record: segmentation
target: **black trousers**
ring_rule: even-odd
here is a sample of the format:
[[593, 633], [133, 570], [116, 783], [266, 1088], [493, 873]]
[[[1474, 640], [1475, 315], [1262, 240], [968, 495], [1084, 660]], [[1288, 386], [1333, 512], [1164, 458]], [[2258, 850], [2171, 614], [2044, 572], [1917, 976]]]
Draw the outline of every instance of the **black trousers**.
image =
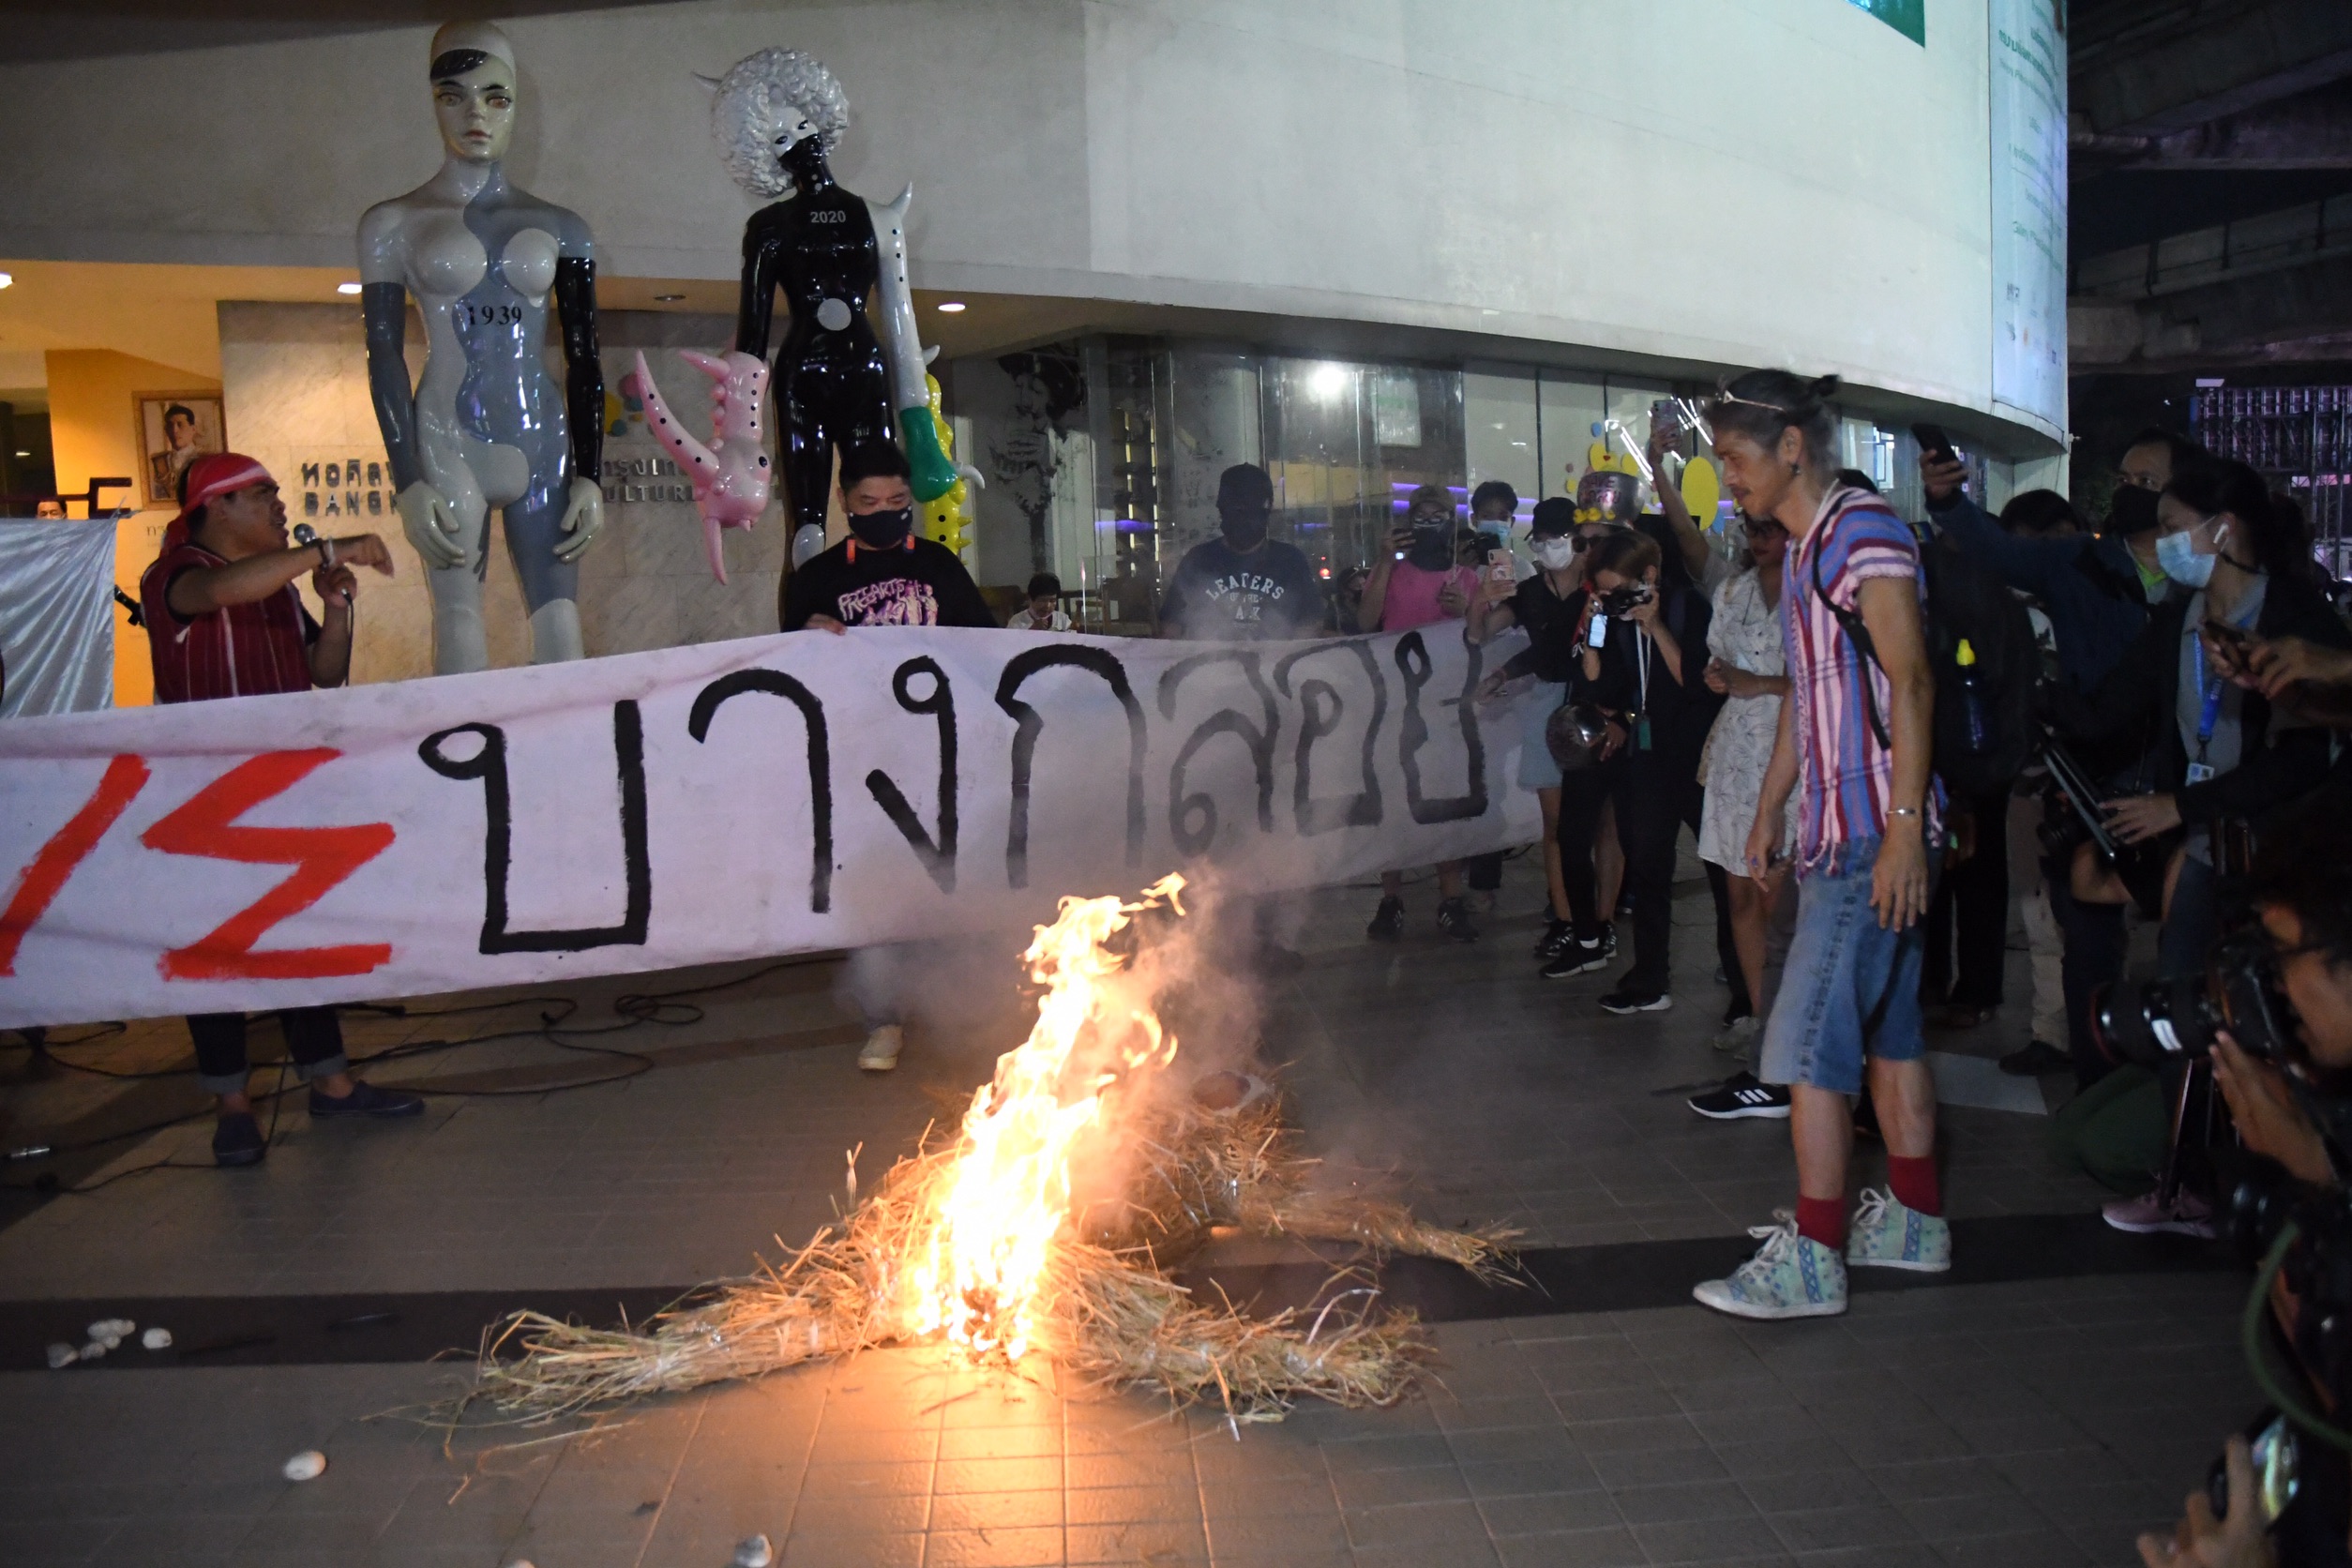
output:
[[[249, 1065], [247, 1051], [247, 1019], [244, 1014], [188, 1015], [187, 1021], [195, 1048], [200, 1082], [213, 1093], [242, 1093]], [[276, 1014], [287, 1044], [289, 1058], [303, 1071], [303, 1078], [328, 1076], [347, 1066], [339, 1016], [332, 1006], [286, 1009]]]
[[1468, 886], [1471, 891], [1495, 892], [1501, 887], [1505, 855], [1503, 852], [1493, 852], [1469, 857], [1463, 862]]
[[2061, 936], [2061, 984], [2067, 1017], [2068, 1046], [2079, 1083], [2086, 1087], [2106, 1075], [2113, 1065], [2096, 1049], [2091, 1034], [2092, 998], [2099, 988], [2112, 985], [2121, 976], [2127, 957], [2128, 937], [2124, 906], [2080, 903], [2071, 894], [2071, 864], [2068, 856], [2044, 857], [2043, 868], [2052, 910]]
[[2005, 790], [1954, 802], [1975, 816], [1974, 854], [1944, 874], [1922, 925], [1924, 945], [1921, 987], [1922, 1001], [1987, 1009], [2002, 1003], [2009, 909], [2007, 842], [2009, 793]]
[[[1670, 988], [1670, 940], [1672, 926], [1672, 887], [1678, 835], [1685, 822], [1696, 823], [1702, 791], [1695, 776], [1696, 761], [1679, 748], [1672, 753], [1631, 752], [1614, 787], [1618, 832], [1626, 865], [1626, 883], [1633, 898], [1634, 962], [1621, 982], [1626, 989], [1640, 993], [1666, 993]], [[1719, 919], [1726, 946], [1728, 922]]]
[[1601, 808], [1611, 797], [1626, 761], [1622, 756], [1563, 775], [1555, 837], [1560, 851], [1562, 881], [1578, 941], [1596, 941], [1610, 912], [1599, 910], [1594, 856]]

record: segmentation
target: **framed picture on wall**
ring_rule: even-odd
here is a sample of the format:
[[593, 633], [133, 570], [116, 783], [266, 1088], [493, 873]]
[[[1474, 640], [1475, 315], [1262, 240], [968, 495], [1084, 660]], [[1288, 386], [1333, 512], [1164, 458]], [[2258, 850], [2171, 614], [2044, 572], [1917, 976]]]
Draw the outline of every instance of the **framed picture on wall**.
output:
[[196, 458], [227, 450], [222, 399], [219, 392], [134, 393], [134, 417], [143, 467], [145, 504], [151, 507], [176, 506], [180, 475]]

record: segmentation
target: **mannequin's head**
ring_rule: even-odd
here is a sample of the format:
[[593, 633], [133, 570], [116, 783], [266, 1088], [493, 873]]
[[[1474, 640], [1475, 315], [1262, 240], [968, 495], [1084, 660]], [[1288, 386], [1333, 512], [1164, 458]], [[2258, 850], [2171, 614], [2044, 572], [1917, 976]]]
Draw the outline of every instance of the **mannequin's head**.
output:
[[771, 47], [742, 59], [720, 79], [696, 78], [714, 91], [713, 128], [726, 168], [737, 184], [759, 200], [784, 198], [823, 173], [825, 158], [838, 144], [850, 123], [846, 96], [837, 79], [817, 59], [801, 51]]
[[432, 44], [430, 73], [436, 116], [445, 144], [453, 158], [476, 164], [503, 159], [512, 138], [518, 80], [512, 46], [501, 30], [483, 23], [452, 23], [437, 31]]

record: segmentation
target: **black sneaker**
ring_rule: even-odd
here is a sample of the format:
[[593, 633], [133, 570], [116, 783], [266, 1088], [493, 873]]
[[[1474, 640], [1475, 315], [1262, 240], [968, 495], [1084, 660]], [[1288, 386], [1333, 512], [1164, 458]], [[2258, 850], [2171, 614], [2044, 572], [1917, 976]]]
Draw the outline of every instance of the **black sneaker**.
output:
[[1390, 942], [1400, 941], [1403, 934], [1405, 912], [1401, 897], [1384, 897], [1366, 930], [1367, 940]]
[[1540, 971], [1541, 977], [1551, 979], [1571, 977], [1606, 967], [1611, 960], [1602, 942], [1581, 943], [1572, 939], [1558, 956]]
[[1791, 1115], [1790, 1092], [1786, 1086], [1766, 1085], [1744, 1070], [1725, 1080], [1717, 1089], [1691, 1097], [1687, 1103], [1693, 1111], [1711, 1120], [1758, 1119], [1786, 1119]]
[[254, 1117], [249, 1113], [232, 1113], [219, 1118], [212, 1145], [217, 1166], [223, 1168], [249, 1167], [262, 1162], [265, 1152], [265, 1142]]
[[1671, 996], [1662, 992], [1637, 991], [1621, 982], [1617, 989], [1599, 998], [1599, 1005], [1606, 1011], [1615, 1015], [1624, 1015], [1646, 1012], [1661, 1012], [1672, 1008]]
[[1456, 942], [1470, 942], [1478, 941], [1480, 933], [1468, 899], [1462, 897], [1441, 900], [1437, 912], [1437, 923], [1440, 931]]
[[1572, 921], [1552, 918], [1548, 922], [1545, 931], [1534, 945], [1531, 955], [1536, 959], [1547, 961], [1559, 957], [1574, 941], [1574, 926]]
[[2036, 1039], [2024, 1048], [2002, 1056], [1998, 1063], [2001, 1072], [2012, 1076], [2033, 1077], [2071, 1070], [2073, 1063], [2068, 1052], [2047, 1042]]
[[422, 1098], [415, 1094], [380, 1090], [363, 1081], [356, 1081], [350, 1094], [339, 1098], [324, 1094], [314, 1085], [309, 1094], [309, 1113], [313, 1118], [353, 1117], [397, 1118], [421, 1115], [424, 1106]]
[[1619, 944], [1614, 922], [1604, 922], [1601, 928], [1602, 932], [1600, 940], [1601, 949], [1606, 957], [1614, 957], [1618, 952]]

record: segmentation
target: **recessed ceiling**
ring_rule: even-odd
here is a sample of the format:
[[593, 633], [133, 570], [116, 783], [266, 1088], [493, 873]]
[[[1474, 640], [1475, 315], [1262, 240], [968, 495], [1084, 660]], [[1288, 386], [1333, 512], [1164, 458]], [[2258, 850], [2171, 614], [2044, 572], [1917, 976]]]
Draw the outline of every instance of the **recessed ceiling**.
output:
[[[337, 289], [354, 276], [351, 268], [221, 267], [175, 264], [0, 261], [15, 283], [0, 293], [0, 382], [31, 386], [41, 380], [40, 356], [50, 350], [111, 349], [216, 380], [221, 375], [217, 305], [222, 301], [294, 302], [358, 308]], [[1083, 301], [917, 291], [916, 302], [923, 339], [949, 357], [1026, 345], [1081, 329], [1100, 309]], [[657, 310], [732, 319], [738, 304], [738, 285], [726, 280], [607, 278], [596, 280], [602, 310]], [[934, 307], [952, 296], [969, 305], [961, 313], [942, 313]]]

